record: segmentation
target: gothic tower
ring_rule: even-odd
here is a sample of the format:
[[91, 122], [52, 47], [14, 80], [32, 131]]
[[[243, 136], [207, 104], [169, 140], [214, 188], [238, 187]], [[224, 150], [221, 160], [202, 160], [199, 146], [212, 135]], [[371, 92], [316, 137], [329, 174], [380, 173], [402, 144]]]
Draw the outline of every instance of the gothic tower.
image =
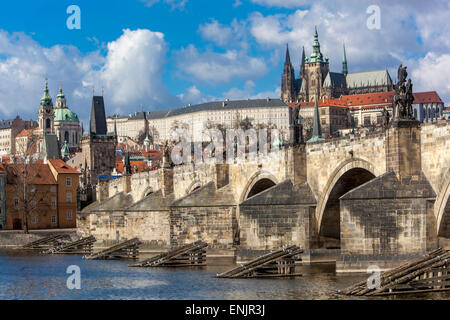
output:
[[39, 113], [39, 131], [40, 135], [46, 134], [54, 132], [54, 112], [53, 103], [50, 95], [49, 94], [48, 83], [46, 78], [44, 93], [43, 97], [41, 99]]
[[286, 57], [285, 61], [281, 87], [281, 97], [284, 102], [292, 102], [296, 100], [296, 96], [295, 77], [294, 69], [291, 62], [290, 57], [288, 45], [287, 44], [286, 53]]
[[342, 75], [343, 73], [346, 77], [348, 73], [348, 68], [346, 55], [345, 44], [343, 44], [343, 54], [342, 71]]
[[320, 44], [319, 42], [317, 28], [315, 28], [315, 32], [313, 46], [313, 51], [309, 60], [306, 60], [304, 73], [304, 77], [302, 85], [302, 89], [300, 93], [301, 100], [306, 101], [314, 101], [315, 97], [321, 98], [326, 94], [323, 90], [323, 83], [326, 77], [329, 72], [329, 63], [328, 58], [324, 58], [324, 57], [320, 50]]

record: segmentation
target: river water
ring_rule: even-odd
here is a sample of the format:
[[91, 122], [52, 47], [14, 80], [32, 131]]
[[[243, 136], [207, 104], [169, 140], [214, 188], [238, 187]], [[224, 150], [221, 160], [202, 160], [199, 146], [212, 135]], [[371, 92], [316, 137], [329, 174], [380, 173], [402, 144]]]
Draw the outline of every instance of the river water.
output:
[[[65, 255], [42, 255], [23, 251], [1, 250], [0, 255], [0, 299], [115, 299], [192, 299], [196, 300], [213, 299], [284, 299], [350, 299], [335, 292], [364, 279], [365, 275], [335, 275], [333, 263], [299, 267], [297, 271], [303, 273], [302, 277], [291, 279], [217, 279], [214, 275], [234, 267], [221, 265], [198, 268], [128, 268], [129, 261], [84, 260], [81, 256]], [[78, 265], [81, 271], [81, 289], [67, 289], [67, 279], [70, 275], [65, 272], [70, 265]], [[435, 293], [415, 296], [400, 296], [396, 299], [450, 299], [450, 293]]]

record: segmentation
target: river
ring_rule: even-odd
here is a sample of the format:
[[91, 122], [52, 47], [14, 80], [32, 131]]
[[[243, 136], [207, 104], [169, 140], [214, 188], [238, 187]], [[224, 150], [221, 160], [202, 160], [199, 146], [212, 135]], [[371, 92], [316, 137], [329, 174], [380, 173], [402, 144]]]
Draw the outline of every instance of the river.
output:
[[[304, 276], [292, 279], [219, 279], [214, 276], [234, 266], [221, 265], [198, 268], [128, 268], [129, 261], [104, 260], [84, 260], [81, 256], [67, 255], [43, 255], [22, 251], [0, 250], [0, 299], [61, 299], [65, 300], [88, 299], [112, 299], [116, 300], [131, 299], [192, 299], [196, 300], [213, 299], [239, 299], [243, 300], [254, 299], [281, 299], [285, 300], [296, 299], [350, 299], [335, 292], [363, 279], [365, 275], [335, 275], [333, 264], [321, 264], [297, 267]], [[72, 265], [79, 266], [81, 273], [81, 289], [67, 289], [67, 278], [71, 275], [66, 273], [67, 268]], [[450, 299], [449, 292], [409, 296], [400, 296], [395, 299]]]

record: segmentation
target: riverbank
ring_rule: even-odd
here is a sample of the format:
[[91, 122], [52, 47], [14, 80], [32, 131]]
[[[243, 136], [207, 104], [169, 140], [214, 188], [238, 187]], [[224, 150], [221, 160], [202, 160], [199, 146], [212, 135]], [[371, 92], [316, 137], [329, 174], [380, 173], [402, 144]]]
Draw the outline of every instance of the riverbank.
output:
[[24, 234], [22, 230], [0, 230], [0, 248], [7, 248], [14, 249], [19, 248], [24, 245], [33, 241], [56, 234], [64, 234], [70, 236], [71, 239], [75, 240], [77, 237], [77, 228], [71, 228], [69, 229], [49, 229], [33, 230], [29, 230], [29, 234]]

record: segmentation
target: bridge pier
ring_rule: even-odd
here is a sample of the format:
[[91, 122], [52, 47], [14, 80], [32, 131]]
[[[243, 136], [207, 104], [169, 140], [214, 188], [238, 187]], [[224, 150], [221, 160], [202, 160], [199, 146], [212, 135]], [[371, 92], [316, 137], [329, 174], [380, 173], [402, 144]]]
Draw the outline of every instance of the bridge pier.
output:
[[436, 195], [426, 176], [422, 173], [421, 160], [421, 141], [420, 124], [416, 121], [396, 121], [386, 132], [386, 166], [388, 172], [348, 192], [340, 198], [341, 236], [341, 253], [336, 264], [336, 271], [341, 273], [346, 272], [367, 272], [368, 267], [374, 265], [383, 270], [393, 268], [407, 261], [424, 254], [429, 251], [437, 248], [437, 239], [435, 229], [436, 222], [433, 213], [433, 206]]

